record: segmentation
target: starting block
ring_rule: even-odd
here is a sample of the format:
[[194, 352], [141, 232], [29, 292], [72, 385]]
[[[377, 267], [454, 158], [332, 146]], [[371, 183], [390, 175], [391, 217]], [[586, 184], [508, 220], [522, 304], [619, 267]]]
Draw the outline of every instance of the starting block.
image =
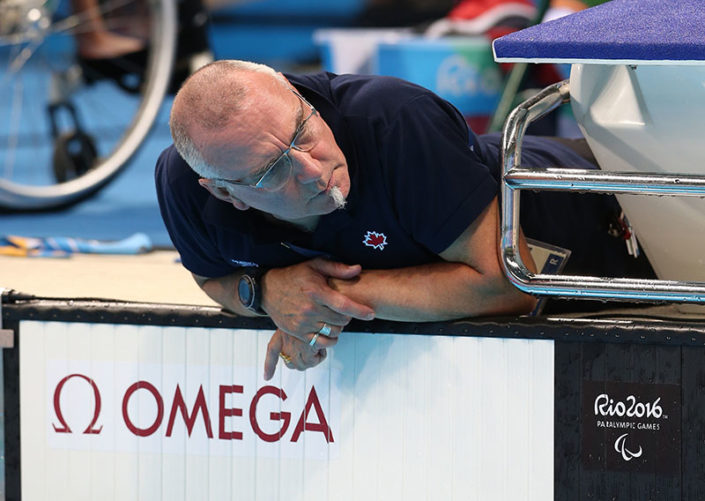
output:
[[[502, 259], [507, 275], [516, 286], [529, 293], [576, 298], [666, 302], [705, 303], [705, 259], [701, 256], [705, 243], [705, 174], [702, 163], [705, 147], [701, 138], [704, 127], [701, 109], [705, 109], [705, 11], [700, 0], [616, 0], [497, 39], [492, 46], [496, 62], [570, 63], [570, 79], [549, 87], [514, 110], [505, 123], [502, 148], [503, 177], [502, 196]], [[612, 193], [617, 196], [660, 280], [532, 274], [521, 261], [518, 250], [519, 194], [521, 189]], [[600, 166], [600, 171], [565, 169], [532, 170], [521, 167], [521, 142], [528, 123], [569, 101], [577, 121]]]

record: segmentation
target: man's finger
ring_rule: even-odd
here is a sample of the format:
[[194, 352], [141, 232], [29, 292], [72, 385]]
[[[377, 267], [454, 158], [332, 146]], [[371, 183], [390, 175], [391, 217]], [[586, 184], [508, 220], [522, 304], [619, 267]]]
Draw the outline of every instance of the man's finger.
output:
[[282, 333], [282, 351], [291, 356], [291, 362], [286, 364], [288, 368], [303, 371], [317, 365], [325, 358], [326, 350], [322, 348], [312, 348], [308, 345], [301, 342], [298, 338]]
[[310, 261], [309, 264], [314, 270], [326, 276], [341, 279], [351, 279], [359, 275], [362, 270], [361, 265], [347, 265], [343, 263], [328, 260], [321, 258], [317, 258]]
[[334, 346], [338, 341], [338, 334], [335, 335], [335, 337], [331, 337], [331, 335], [323, 335], [319, 333], [313, 333], [307, 335], [305, 339], [301, 340], [311, 349], [309, 350], [314, 350], [320, 348], [329, 348]]
[[264, 366], [264, 379], [268, 381], [273, 377], [277, 364], [279, 356], [282, 350], [283, 343], [282, 342], [282, 333], [277, 329], [272, 336], [268, 344]]
[[326, 359], [327, 355], [327, 350], [323, 349], [319, 349], [316, 354], [317, 364], [319, 364], [324, 360]]
[[318, 349], [313, 351], [310, 351], [303, 356], [303, 360], [306, 365], [306, 368], [310, 368], [314, 367], [318, 365], [325, 359], [327, 355], [327, 351], [324, 349]]
[[308, 346], [296, 337], [282, 333], [282, 350], [291, 357], [291, 361], [287, 365], [288, 368], [303, 371], [308, 367], [306, 359], [311, 351]]
[[[364, 320], [370, 320], [374, 319], [374, 310], [370, 307], [356, 302], [344, 295], [331, 288], [323, 292], [312, 294], [313, 299], [319, 304], [327, 307], [332, 311], [341, 315]], [[339, 325], [337, 322], [333, 321], [334, 325]]]

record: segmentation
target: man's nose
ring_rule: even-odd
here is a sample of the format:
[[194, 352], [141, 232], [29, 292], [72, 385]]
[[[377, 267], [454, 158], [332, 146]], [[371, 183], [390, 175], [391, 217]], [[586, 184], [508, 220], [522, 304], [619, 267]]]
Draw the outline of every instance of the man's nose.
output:
[[297, 181], [302, 184], [308, 184], [316, 182], [322, 178], [322, 169], [320, 163], [311, 156], [308, 152], [304, 152], [292, 149], [289, 154], [291, 158], [293, 172]]

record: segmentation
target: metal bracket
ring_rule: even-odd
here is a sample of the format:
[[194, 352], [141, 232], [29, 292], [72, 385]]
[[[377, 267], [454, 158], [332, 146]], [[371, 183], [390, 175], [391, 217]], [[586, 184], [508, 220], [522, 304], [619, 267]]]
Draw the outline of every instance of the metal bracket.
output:
[[705, 282], [537, 274], [530, 272], [521, 259], [519, 251], [519, 225], [520, 193], [522, 189], [676, 196], [705, 196], [705, 176], [683, 175], [674, 174], [668, 175], [557, 168], [541, 169], [521, 169], [521, 145], [526, 129], [530, 123], [570, 100], [570, 88], [567, 80], [548, 87], [513, 110], [507, 119], [503, 132], [501, 158], [503, 169], [501, 227], [501, 259], [506, 275], [515, 286], [527, 293], [581, 299], [601, 299], [658, 302], [676, 302], [705, 303]]
[[[0, 350], [3, 348], [10, 348], [14, 347], [14, 331], [10, 329], [3, 329], [2, 302], [3, 297], [7, 289], [0, 287]], [[0, 373], [0, 379], [2, 379], [2, 375]]]

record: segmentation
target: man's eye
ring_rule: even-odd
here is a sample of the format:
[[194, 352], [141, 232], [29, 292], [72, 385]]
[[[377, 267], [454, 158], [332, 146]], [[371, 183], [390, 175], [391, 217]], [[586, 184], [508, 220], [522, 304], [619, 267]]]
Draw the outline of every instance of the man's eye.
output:
[[253, 181], [250, 184], [254, 183], [260, 180], [271, 168], [274, 163], [275, 162], [270, 162], [266, 167], [255, 174], [252, 178]]
[[315, 135], [313, 132], [309, 122], [307, 122], [297, 137], [296, 142], [296, 146], [301, 149], [311, 146], [315, 143]]

